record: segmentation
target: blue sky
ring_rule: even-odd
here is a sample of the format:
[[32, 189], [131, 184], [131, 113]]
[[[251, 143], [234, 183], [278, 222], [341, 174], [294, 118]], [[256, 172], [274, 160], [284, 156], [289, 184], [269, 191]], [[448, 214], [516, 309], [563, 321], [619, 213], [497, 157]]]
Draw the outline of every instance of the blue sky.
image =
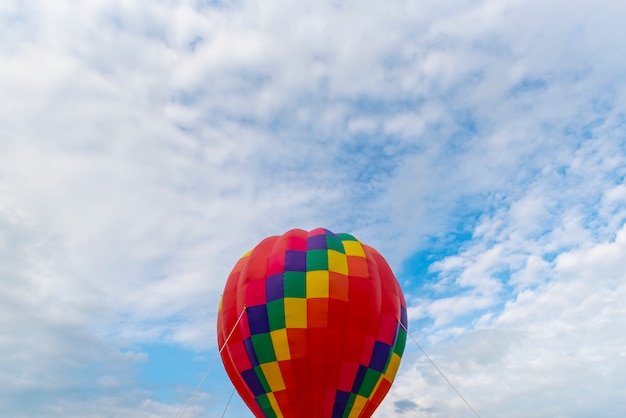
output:
[[[623, 53], [625, 2], [476, 0], [416, 1], [177, 1], [3, 1], [0, 7], [0, 297], [0, 412], [10, 417], [177, 417], [217, 353], [215, 331], [217, 303], [227, 275], [238, 258], [263, 238], [295, 227], [352, 233], [387, 257], [406, 293], [412, 334], [483, 417], [623, 417], [626, 413], [626, 272], [626, 57]], [[375, 417], [464, 417], [473, 415], [414, 346], [409, 344], [397, 380]], [[221, 417], [232, 389], [219, 363], [184, 416]], [[225, 416], [247, 417], [243, 403], [235, 397]]]

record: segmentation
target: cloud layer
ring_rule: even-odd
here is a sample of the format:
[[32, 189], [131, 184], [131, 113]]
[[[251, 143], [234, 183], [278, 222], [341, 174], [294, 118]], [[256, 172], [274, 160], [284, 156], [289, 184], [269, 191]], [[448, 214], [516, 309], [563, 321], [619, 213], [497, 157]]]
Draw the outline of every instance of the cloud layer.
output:
[[[623, 297], [626, 244], [626, 98], [624, 92], [623, 20], [626, 10], [621, 2], [456, 1], [354, 2], [155, 1], [15, 2], [0, 5], [0, 285], [0, 297], [0, 382], [6, 389], [0, 407], [12, 416], [172, 416], [183, 406], [197, 381], [172, 389], [174, 399], [139, 378], [137, 365], [152, 367], [149, 344], [213, 353], [217, 299], [233, 262], [263, 237], [290, 229], [322, 227], [353, 233], [388, 257], [407, 293], [412, 333], [482, 416], [624, 416], [626, 383]], [[469, 410], [410, 343], [397, 382], [376, 416], [471, 416]], [[219, 416], [223, 401], [207, 392], [186, 416]]]

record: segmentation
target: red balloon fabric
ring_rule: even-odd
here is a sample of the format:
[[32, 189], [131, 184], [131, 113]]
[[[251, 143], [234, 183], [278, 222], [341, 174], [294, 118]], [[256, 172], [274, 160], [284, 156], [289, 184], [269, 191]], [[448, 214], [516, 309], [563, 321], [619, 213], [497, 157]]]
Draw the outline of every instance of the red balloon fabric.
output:
[[218, 313], [217, 327], [218, 341], [224, 366], [237, 391], [256, 417], [286, 417], [301, 418], [338, 417], [370, 417], [390, 388], [399, 366], [406, 342], [407, 312], [403, 293], [387, 262], [377, 251], [348, 234], [336, 234], [320, 228], [309, 232], [297, 229], [289, 231], [283, 235], [266, 238], [236, 263], [227, 281]]

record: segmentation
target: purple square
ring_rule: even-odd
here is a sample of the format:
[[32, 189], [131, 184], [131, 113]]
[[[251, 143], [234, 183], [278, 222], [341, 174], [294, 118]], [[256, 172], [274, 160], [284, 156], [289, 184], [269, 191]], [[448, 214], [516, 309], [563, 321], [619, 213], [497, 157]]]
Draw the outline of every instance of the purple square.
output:
[[258, 366], [259, 362], [254, 349], [251, 338], [249, 337], [244, 340], [244, 346], [248, 355], [248, 357], [250, 361], [253, 366]]
[[332, 418], [341, 418], [344, 416], [344, 412], [347, 406], [350, 397], [350, 393], [337, 390], [336, 395]]
[[271, 276], [267, 278], [266, 285], [266, 297], [268, 302], [284, 298], [284, 277], [282, 273]]
[[249, 327], [251, 335], [266, 333], [270, 331], [268, 315], [266, 305], [259, 305], [255, 306], [247, 307], [247, 312]]
[[250, 369], [242, 372], [241, 374], [248, 387], [255, 397], [265, 394], [265, 391], [257, 375], [256, 374], [254, 369]]
[[327, 249], [327, 246], [326, 235], [317, 235], [309, 237], [308, 236], [307, 243], [307, 250], [322, 249]]
[[404, 324], [404, 328], [407, 329], [408, 329], [408, 325], [407, 310], [404, 306], [401, 306], [401, 316], [400, 321], [403, 326]]
[[285, 253], [285, 271], [291, 271], [306, 272], [306, 251], [287, 250]]
[[369, 367], [381, 373], [383, 372], [387, 362], [391, 348], [390, 346], [380, 341], [376, 341]]
[[364, 380], [367, 369], [367, 367], [363, 365], [359, 365], [358, 371], [353, 384], [352, 393], [358, 393], [359, 390]]

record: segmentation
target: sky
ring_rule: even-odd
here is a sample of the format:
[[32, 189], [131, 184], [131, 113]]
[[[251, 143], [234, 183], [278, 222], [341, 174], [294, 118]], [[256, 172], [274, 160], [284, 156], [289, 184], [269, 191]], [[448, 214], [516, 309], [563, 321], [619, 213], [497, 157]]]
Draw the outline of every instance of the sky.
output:
[[[391, 264], [407, 298], [410, 333], [481, 417], [626, 417], [626, 55], [624, 50], [626, 3], [620, 0], [462, 0], [332, 1], [88, 0], [2, 0], [0, 7], [0, 411], [6, 417], [178, 417], [217, 354], [215, 329], [218, 301], [227, 277], [238, 258], [265, 237], [296, 228], [350, 233], [379, 250]], [[470, 410], [409, 339], [396, 382], [374, 417], [472, 417]], [[184, 417], [252, 417], [232, 389], [218, 360]]]

